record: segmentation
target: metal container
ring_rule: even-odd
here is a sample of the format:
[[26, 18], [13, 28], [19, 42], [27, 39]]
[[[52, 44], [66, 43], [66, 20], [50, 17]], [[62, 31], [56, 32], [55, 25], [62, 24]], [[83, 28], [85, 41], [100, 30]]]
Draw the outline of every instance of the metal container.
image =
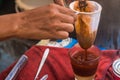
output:
[[112, 66], [113, 70], [113, 74], [114, 73], [116, 77], [120, 78], [120, 59], [118, 59], [114, 61]]

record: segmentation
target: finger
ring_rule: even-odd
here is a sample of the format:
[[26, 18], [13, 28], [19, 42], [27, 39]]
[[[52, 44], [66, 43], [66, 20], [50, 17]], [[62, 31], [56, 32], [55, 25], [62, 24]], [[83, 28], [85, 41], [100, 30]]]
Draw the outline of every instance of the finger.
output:
[[58, 16], [57, 16], [60, 21], [62, 22], [74, 24], [75, 20], [74, 17], [64, 14], [58, 14]]
[[72, 10], [65, 7], [62, 7], [58, 5], [56, 5], [61, 13], [69, 15], [75, 18], [76, 20], [77, 16], [73, 10], [72, 12]]
[[56, 39], [64, 39], [69, 37], [69, 33], [65, 31], [57, 31], [56, 35]]
[[59, 31], [64, 31], [71, 32], [75, 29], [74, 28], [73, 24], [63, 23], [56, 25], [56, 30]]
[[54, 0], [55, 3], [61, 5], [62, 6], [66, 6], [64, 4], [64, 0]]

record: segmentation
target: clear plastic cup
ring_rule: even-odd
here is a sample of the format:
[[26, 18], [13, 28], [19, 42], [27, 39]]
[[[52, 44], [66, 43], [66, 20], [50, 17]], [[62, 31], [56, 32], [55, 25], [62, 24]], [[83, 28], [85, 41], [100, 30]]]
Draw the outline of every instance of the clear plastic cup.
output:
[[92, 46], [96, 37], [97, 32], [100, 19], [101, 12], [102, 8], [101, 5], [94, 1], [86, 1], [89, 2], [94, 8], [94, 10], [90, 12], [81, 12], [74, 9], [74, 8], [76, 1], [73, 2], [69, 4], [71, 5], [69, 5], [70, 9], [72, 9], [78, 16], [77, 17], [77, 21], [75, 23], [75, 27], [77, 38], [78, 41], [80, 45], [83, 49], [87, 49], [91, 47], [91, 44]]
[[96, 73], [99, 62], [100, 57], [101, 53], [101, 51], [95, 46], [93, 46], [87, 50], [87, 58], [84, 57], [86, 57], [85, 54], [85, 50], [83, 50], [80, 46], [76, 46], [72, 48], [71, 48], [68, 53], [70, 58], [72, 68], [75, 76], [75, 80], [94, 80], [95, 73]]

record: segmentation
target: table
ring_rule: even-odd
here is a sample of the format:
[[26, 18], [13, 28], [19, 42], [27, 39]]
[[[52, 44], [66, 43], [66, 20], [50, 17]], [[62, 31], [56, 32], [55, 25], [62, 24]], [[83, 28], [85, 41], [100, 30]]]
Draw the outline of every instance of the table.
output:
[[[70, 49], [66, 48], [51, 47], [47, 46], [34, 46], [28, 50], [28, 51], [24, 54], [28, 56], [28, 61], [26, 65], [24, 67], [20, 72], [17, 77], [16, 80], [33, 80], [35, 76], [40, 62], [44, 51], [47, 48], [51, 49], [50, 50], [50, 52], [44, 65], [38, 77], [39, 80], [43, 75], [48, 74], [48, 80], [74, 80], [74, 76], [70, 62], [70, 60], [68, 54], [68, 50]], [[117, 55], [116, 52], [118, 50], [105, 50], [101, 52], [102, 56], [100, 62], [98, 66], [98, 71], [97, 69], [95, 80], [120, 80], [120, 77], [119, 79], [115, 77], [112, 73], [111, 67], [111, 63], [115, 60], [116, 60], [117, 57], [120, 56], [120, 54]], [[15, 64], [15, 63], [13, 64], [3, 72], [1, 73], [0, 74], [0, 79], [4, 79], [8, 74], [11, 70], [12, 68]]]
[[[120, 22], [119, 24], [120, 20], [120, 15], [119, 17], [120, 12], [119, 8], [120, 2], [120, 0], [95, 0], [100, 3], [103, 7], [101, 18], [100, 25], [99, 23], [99, 28], [95, 43], [95, 45], [106, 48], [107, 49], [119, 49], [120, 47], [120, 39], [119, 35], [120, 37], [120, 31], [119, 33], [120, 27], [119, 28]], [[10, 40], [2, 41], [0, 43], [0, 54], [2, 58], [0, 58], [0, 66], [3, 66], [1, 67], [0, 68], [0, 72], [13, 62], [17, 58], [18, 58], [33, 45], [37, 43], [39, 41], [35, 41], [23, 40], [25, 41], [18, 39], [8, 39]], [[3, 0], [3, 4], [0, 8], [0, 15], [12, 13], [15, 13], [15, 4], [14, 0]], [[4, 64], [1, 64], [1, 63], [3, 60], [7, 62], [5, 63], [8, 63], [8, 65]], [[72, 37], [76, 38], [75, 35], [75, 33], [72, 33], [71, 36]], [[6, 61], [6, 58], [11, 58], [11, 60]], [[25, 43], [27, 42], [28, 44]], [[22, 48], [19, 48], [20, 47]]]

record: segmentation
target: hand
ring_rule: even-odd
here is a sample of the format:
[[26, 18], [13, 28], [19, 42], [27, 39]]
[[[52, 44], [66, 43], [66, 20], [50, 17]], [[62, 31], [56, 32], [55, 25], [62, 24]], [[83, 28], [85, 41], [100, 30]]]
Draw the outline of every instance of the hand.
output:
[[65, 5], [64, 0], [54, 0], [55, 3], [61, 5], [61, 6], [65, 6], [64, 3]]
[[69, 32], [72, 32], [74, 30], [74, 26], [73, 25], [76, 19], [76, 16], [73, 11], [67, 8], [60, 6], [56, 4], [49, 4], [49, 5], [37, 8], [29, 11], [24, 11], [26, 12], [19, 13], [20, 19], [18, 22], [16, 29], [16, 34], [15, 36], [20, 38], [39, 39], [37, 40], [44, 39], [63, 39], [68, 37], [69, 36]]

